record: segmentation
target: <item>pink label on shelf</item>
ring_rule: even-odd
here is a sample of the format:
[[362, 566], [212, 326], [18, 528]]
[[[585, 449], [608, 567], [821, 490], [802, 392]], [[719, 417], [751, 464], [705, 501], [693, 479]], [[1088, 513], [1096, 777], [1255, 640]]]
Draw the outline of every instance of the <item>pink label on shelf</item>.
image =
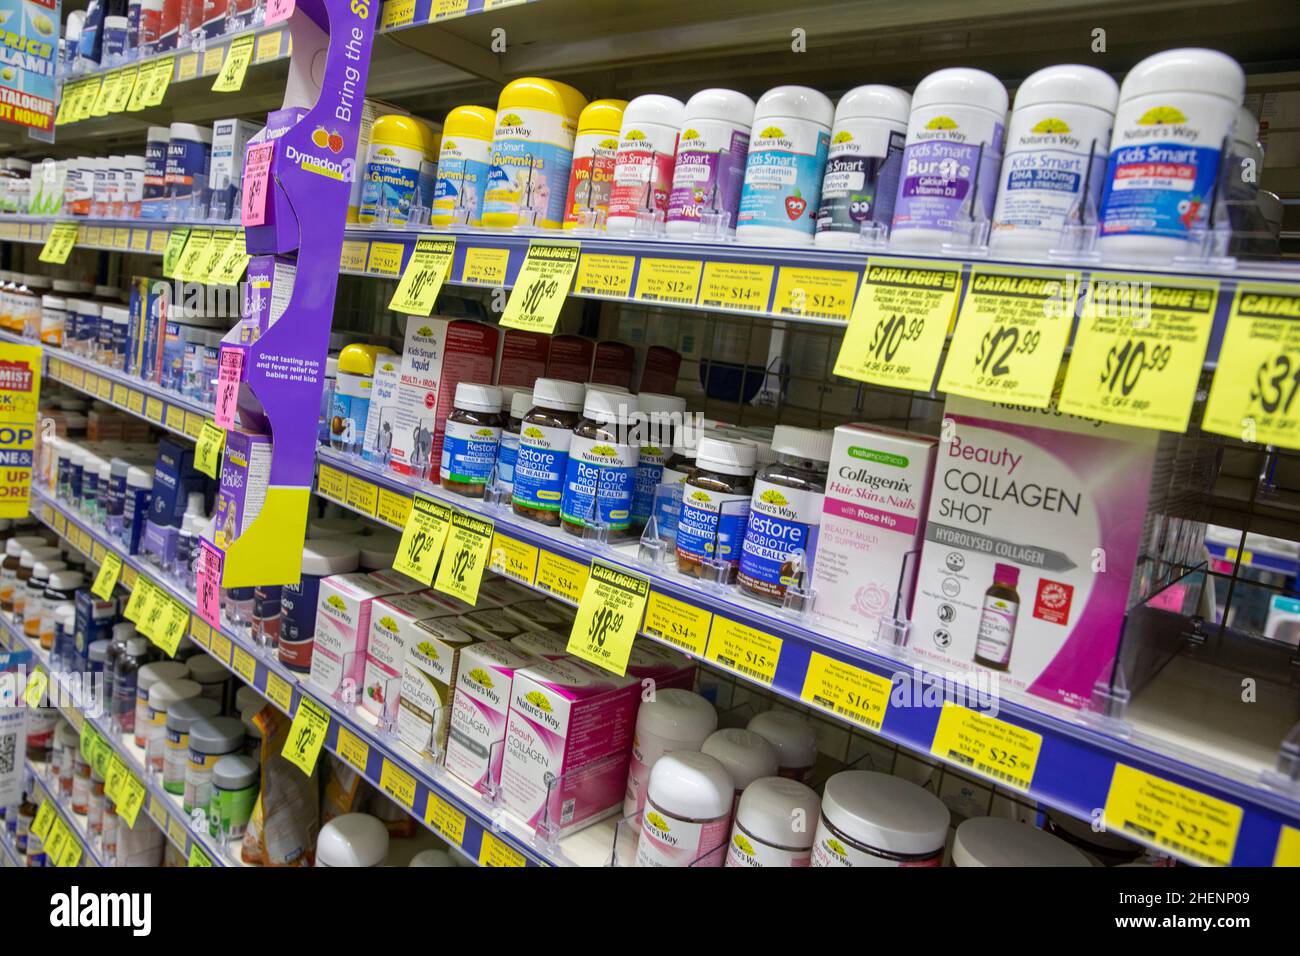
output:
[[[274, 150], [274, 141], [250, 146], [246, 154], [241, 209], [241, 222], [246, 227], [256, 226], [265, 224], [267, 199], [270, 187], [270, 168]], [[290, 14], [293, 8], [293, 0], [288, 0]], [[267, 8], [269, 17], [271, 8]]]
[[214, 629], [221, 630], [220, 600], [220, 586], [223, 562], [223, 554], [207, 541], [201, 541], [201, 557], [198, 564], [197, 585], [197, 607], [201, 618]]
[[295, 0], [268, 0], [265, 15], [265, 25], [269, 26], [288, 19], [292, 14], [295, 8]]
[[220, 354], [216, 406], [214, 414], [214, 423], [220, 427], [227, 429], [234, 427], [244, 356], [242, 350], [234, 348], [222, 348]]

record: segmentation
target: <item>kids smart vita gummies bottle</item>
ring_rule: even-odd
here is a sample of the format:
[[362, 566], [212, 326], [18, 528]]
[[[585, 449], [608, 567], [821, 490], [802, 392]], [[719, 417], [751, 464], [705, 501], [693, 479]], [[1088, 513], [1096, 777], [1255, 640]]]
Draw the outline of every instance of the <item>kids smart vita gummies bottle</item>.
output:
[[868, 85], [851, 90], [841, 98], [836, 108], [816, 225], [816, 245], [843, 247], [853, 244], [859, 236], [864, 222], [879, 222], [888, 227], [892, 219], [912, 98], [905, 92], [890, 86]]
[[628, 233], [636, 227], [643, 213], [647, 220], [663, 222], [667, 213], [677, 147], [685, 106], [676, 98], [655, 94], [638, 96], [628, 104], [623, 114], [608, 210], [607, 230], [612, 233]]
[[892, 248], [938, 251], [941, 244], [951, 241], [963, 223], [986, 221], [991, 218], [1002, 155], [1008, 99], [1005, 88], [993, 75], [969, 67], [938, 70], [923, 79], [914, 92], [899, 187], [891, 230]]
[[724, 236], [734, 232], [747, 159], [755, 106], [749, 97], [735, 91], [723, 89], [707, 89], [694, 94], [686, 104], [668, 204], [666, 233], [674, 238], [693, 238], [701, 231], [707, 236]]
[[1119, 88], [1113, 79], [1099, 69], [1078, 65], [1060, 65], [1041, 70], [1026, 78], [1017, 91], [1008, 129], [1007, 144], [989, 242], [990, 253], [1006, 255], [1040, 255], [1057, 246], [1064, 225], [1095, 224]]
[[784, 86], [771, 89], [760, 98], [756, 108], [737, 222], [736, 238], [743, 242], [761, 243], [773, 241], [804, 245], [812, 240], [835, 107], [821, 92], [800, 86]]
[[1215, 195], [1222, 150], [1231, 133], [1244, 95], [1245, 77], [1239, 63], [1221, 52], [1203, 49], [1175, 49], [1151, 56], [1132, 68], [1121, 86], [1106, 183], [1101, 201], [1099, 249], [1106, 258], [1160, 262], [1190, 251], [1188, 241], [1191, 229], [1205, 226]]
[[480, 224], [487, 180], [488, 164], [496, 118], [495, 110], [479, 106], [468, 105], [454, 108], [444, 121], [430, 223], [435, 226], [463, 225], [476, 226]]
[[627, 101], [604, 99], [590, 102], [580, 114], [564, 214], [564, 228], [602, 228], [606, 220], [623, 116]]

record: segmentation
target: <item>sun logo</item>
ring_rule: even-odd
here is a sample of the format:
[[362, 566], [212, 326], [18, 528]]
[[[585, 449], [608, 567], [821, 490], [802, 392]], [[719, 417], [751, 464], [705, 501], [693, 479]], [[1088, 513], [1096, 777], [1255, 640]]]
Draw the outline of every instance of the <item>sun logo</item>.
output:
[[1063, 134], [1071, 132], [1068, 124], [1058, 118], [1049, 117], [1040, 121], [1032, 127], [1031, 132], [1037, 134]]
[[778, 491], [774, 489], [769, 489], [760, 494], [760, 500], [778, 506], [784, 506], [788, 504], [788, 499]]
[[1137, 121], [1138, 125], [1148, 126], [1155, 125], [1172, 125], [1186, 123], [1186, 116], [1177, 108], [1166, 106], [1158, 106], [1147, 110]]
[[482, 668], [475, 668], [470, 671], [469, 675], [470, 679], [484, 687], [489, 689], [494, 686], [490, 676]]
[[439, 656], [434, 645], [427, 641], [421, 641], [417, 646], [418, 651], [428, 657], [436, 660]]
[[646, 812], [646, 820], [655, 828], [663, 832], [670, 832], [669, 826], [666, 820], [660, 815], [653, 811]]
[[706, 493], [702, 491], [696, 491], [691, 494], [690, 498], [694, 501], [705, 502], [711, 501], [711, 497]]
[[399, 630], [397, 623], [391, 616], [385, 615], [380, 618], [378, 624], [384, 629], [391, 633], [395, 633]]
[[342, 611], [346, 610], [346, 604], [338, 595], [331, 595], [327, 600], [327, 604], [337, 610]]
[[925, 128], [929, 130], [954, 130], [958, 128], [958, 123], [949, 117], [940, 115], [933, 118], [926, 124]]
[[645, 132], [634, 129], [629, 131], [623, 138], [624, 140], [631, 141], [641, 141], [646, 139]]
[[754, 852], [752, 844], [746, 838], [743, 834], [737, 833], [732, 840], [734, 846], [742, 853], [748, 856], [753, 856]]
[[526, 694], [525, 698], [528, 702], [542, 711], [548, 713], [553, 711], [549, 701], [541, 692], [534, 690]]
[[766, 128], [759, 134], [761, 138], [784, 138], [785, 134], [781, 128], [774, 126], [770, 126]]
[[499, 119], [499, 125], [506, 127], [522, 125], [523, 121], [519, 115], [511, 113], [509, 113]]
[[529, 427], [523, 431], [524, 436], [536, 439], [540, 439], [544, 437], [543, 431], [535, 427]]
[[847, 130], [842, 130], [836, 134], [832, 140], [832, 143], [839, 144], [845, 143], [853, 141], [853, 135]]
[[427, 326], [422, 326], [417, 330], [417, 334], [424, 337], [431, 336], [433, 333], [431, 328]]

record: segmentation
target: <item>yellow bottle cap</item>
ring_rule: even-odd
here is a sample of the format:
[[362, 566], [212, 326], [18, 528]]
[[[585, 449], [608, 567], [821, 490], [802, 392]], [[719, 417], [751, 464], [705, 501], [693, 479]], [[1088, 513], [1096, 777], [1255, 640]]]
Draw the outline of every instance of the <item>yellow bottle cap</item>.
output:
[[583, 109], [578, 122], [578, 134], [608, 133], [617, 139], [622, 125], [623, 112], [627, 106], [627, 101], [611, 99], [602, 99], [591, 102]]
[[352, 344], [345, 347], [340, 351], [337, 368], [339, 372], [361, 375], [373, 375], [377, 356], [385, 354], [394, 354], [387, 347], [367, 344]]
[[586, 99], [578, 90], [564, 83], [535, 77], [525, 77], [508, 83], [501, 92], [498, 103], [498, 114], [513, 108], [528, 108], [550, 111], [561, 115], [572, 124], [576, 124], [579, 115], [587, 103]]
[[373, 124], [371, 132], [371, 148], [385, 145], [402, 147], [427, 152], [428, 131], [422, 122], [411, 117], [399, 114], [389, 114], [378, 117]]
[[491, 141], [493, 137], [497, 113], [493, 109], [472, 105], [458, 106], [448, 113], [443, 125], [443, 136], [463, 137]]

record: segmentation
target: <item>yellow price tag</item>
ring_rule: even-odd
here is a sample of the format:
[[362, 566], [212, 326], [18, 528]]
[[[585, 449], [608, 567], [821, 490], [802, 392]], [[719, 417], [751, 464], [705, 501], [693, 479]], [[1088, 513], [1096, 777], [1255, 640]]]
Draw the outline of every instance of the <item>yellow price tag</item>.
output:
[[371, 242], [366, 265], [366, 272], [377, 275], [398, 275], [401, 269], [404, 247], [397, 243]]
[[233, 644], [225, 635], [216, 630], [212, 630], [209, 645], [209, 653], [222, 664], [230, 664], [232, 656]]
[[211, 419], [204, 421], [196, 446], [194, 461], [196, 469], [214, 479], [218, 480], [226, 435], [226, 431], [216, 425]]
[[1041, 270], [1006, 270], [973, 267], [940, 381], [940, 390], [979, 399], [1008, 402], [1042, 409], [1050, 403], [1061, 359], [1073, 322], [1078, 289], [1077, 276]]
[[698, 304], [702, 306], [737, 311], [763, 312], [767, 310], [774, 270], [773, 266], [742, 263], [707, 262], [704, 267]]
[[778, 272], [775, 296], [772, 309], [774, 314], [840, 321], [847, 321], [853, 306], [858, 280], [857, 273], [843, 270], [828, 270], [782, 266]]
[[142, 612], [147, 604], [151, 601], [152, 595], [156, 589], [148, 577], [140, 576], [132, 586], [130, 596], [123, 612], [125, 618], [133, 623], [139, 624]]
[[[217, 46], [208, 47], [202, 51], [200, 74], [205, 76], [217, 73], [222, 70], [224, 52], [221, 47]], [[218, 91], [214, 87], [213, 91]]]
[[30, 832], [35, 834], [43, 841], [47, 838], [53, 825], [58, 816], [53, 804], [49, 799], [43, 799], [39, 807], [35, 818], [30, 827]]
[[344, 727], [340, 726], [335, 750], [339, 756], [354, 767], [359, 772], [364, 774], [368, 763], [369, 745], [363, 740]]
[[479, 856], [479, 865], [483, 867], [524, 867], [526, 864], [525, 857], [487, 830], [483, 830]]
[[420, 238], [417, 242], [388, 306], [390, 310], [415, 315], [427, 316], [431, 315], [436, 299], [448, 274], [455, 251], [455, 238]]
[[125, 398], [125, 405], [129, 411], [138, 416], [142, 416], [144, 411], [145, 397], [143, 393], [135, 390], [127, 390]]
[[387, 0], [383, 5], [381, 16], [381, 30], [387, 30], [412, 23], [414, 18], [415, 0]]
[[278, 31], [260, 35], [257, 39], [254, 62], [260, 63], [277, 58], [280, 52], [282, 34]]
[[1172, 279], [1153, 282], [1148, 277], [1093, 273], [1091, 279], [1060, 398], [1060, 411], [1111, 422], [1183, 432], [1190, 416], [1218, 298], [1218, 282]]
[[[165, 59], [156, 61], [150, 76], [149, 90], [144, 102], [144, 107], [155, 107], [161, 105], [164, 99], [173, 75], [175, 64], [175, 56], [170, 56]], [[197, 57], [190, 57], [189, 59], [196, 62]]]
[[1300, 867], [1300, 829], [1284, 825], [1281, 829], [1273, 863], [1274, 867]]
[[460, 599], [471, 606], [476, 604], [483, 571], [487, 565], [494, 528], [492, 520], [453, 511], [451, 523], [434, 583], [434, 589]]
[[121, 779], [118, 790], [118, 799], [115, 801], [119, 818], [130, 828], [133, 828], [140, 809], [144, 804], [146, 796], [146, 789], [143, 783], [132, 773], [128, 771]]
[[213, 863], [199, 845], [195, 842], [191, 841], [188, 858], [187, 867], [212, 867]]
[[145, 101], [150, 91], [155, 67], [154, 63], [146, 63], [139, 66], [132, 91], [126, 106], [127, 112], [139, 112], [145, 108]]
[[[65, 83], [60, 93], [59, 105], [54, 122], [55, 127], [65, 125], [68, 121], [68, 117], [71, 111], [70, 106], [74, 99], [74, 85], [70, 83]], [[13, 238], [10, 234], [6, 231], [6, 238]]]
[[212, 240], [212, 230], [207, 228], [192, 228], [176, 265], [174, 277], [185, 281], [201, 281], [199, 270]]
[[29, 675], [23, 697], [25, 702], [29, 708], [36, 708], [40, 707], [49, 683], [49, 679], [45, 670], [37, 668]]
[[557, 554], [543, 551], [539, 558], [535, 584], [538, 589], [577, 604], [584, 590], [589, 567]]
[[580, 258], [574, 281], [574, 293], [580, 295], [625, 298], [629, 295], [636, 261], [635, 257], [594, 253], [583, 253]]
[[358, 240], [344, 241], [342, 248], [340, 267], [343, 271], [360, 273], [364, 272], [367, 258], [368, 246], [367, 242]]
[[394, 569], [411, 578], [426, 584], [431, 583], [446, 541], [453, 514], [451, 508], [424, 495], [416, 493], [414, 498], [393, 565]]
[[292, 686], [286, 681], [273, 673], [267, 673], [266, 696], [282, 711], [287, 714], [292, 711]]
[[169, 405], [166, 407], [165, 420], [165, 425], [168, 429], [178, 433], [184, 433], [185, 423], [185, 410], [175, 405]]
[[253, 655], [239, 647], [232, 645], [231, 658], [230, 662], [231, 666], [244, 682], [250, 686], [255, 686], [256, 670], [256, 660]]
[[687, 604], [658, 592], [652, 592], [648, 598], [642, 630], [647, 635], [672, 644], [695, 656], [701, 656], [705, 654], [713, 617], [711, 612]]
[[1295, 400], [1300, 384], [1300, 296], [1289, 286], [1239, 283], [1222, 343], [1201, 427], [1205, 430], [1253, 442], [1300, 449], [1300, 406]]
[[324, 707], [307, 696], [301, 696], [281, 755], [308, 775], [312, 775], [320, 750], [324, 743], [329, 728], [329, 713]]
[[773, 683], [783, 643], [781, 639], [724, 617], [715, 616], [711, 630], [705, 657], [722, 667], [730, 669], [764, 685], [769, 686]]
[[253, 58], [255, 38], [249, 34], [232, 40], [219, 73], [212, 87], [212, 92], [238, 92], [242, 87], [248, 67]]
[[427, 800], [424, 817], [426, 824], [450, 843], [458, 847], [462, 844], [467, 820], [464, 814], [438, 795], [430, 791]]
[[98, 117], [108, 115], [110, 104], [114, 101], [117, 87], [120, 81], [121, 75], [120, 71], [112, 71], [103, 77], [92, 109], [93, 115]]
[[152, 254], [164, 255], [170, 240], [170, 231], [159, 228], [150, 230], [149, 237], [148, 251]]
[[54, 861], [55, 866], [63, 868], [76, 868], [80, 863], [83, 853], [83, 846], [69, 830], [69, 838], [62, 850], [57, 856], [51, 854], [50, 858]]
[[105, 554], [92, 587], [92, 594], [105, 601], [111, 600], [114, 591], [121, 574], [123, 563], [121, 557], [114, 552], [110, 551]]
[[395, 528], [404, 529], [411, 509], [411, 499], [404, 495], [380, 487], [376, 509], [376, 515], [378, 519]]
[[834, 374], [861, 381], [904, 389], [928, 391], [933, 383], [943, 345], [955, 311], [960, 289], [961, 268], [912, 259], [869, 259], [837, 359]]
[[593, 560], [566, 649], [571, 654], [621, 676], [625, 674], [633, 642], [639, 630], [650, 588], [648, 580]]
[[553, 332], [561, 309], [567, 297], [578, 262], [580, 247], [579, 243], [542, 240], [532, 240], [529, 245], [527, 255], [516, 279], [500, 322], [502, 326], [549, 334]]
[[483, 248], [468, 248], [465, 255], [461, 280], [462, 284], [485, 285], [496, 287], [504, 286], [508, 273], [509, 249]]
[[76, 121], [82, 121], [92, 118], [95, 114], [95, 108], [102, 85], [101, 78], [93, 77], [79, 86], [79, 100], [77, 106]]
[[185, 416], [183, 431], [185, 435], [197, 441], [197, 439], [202, 432], [202, 427], [206, 419], [201, 415], [186, 411]]
[[49, 831], [43, 839], [45, 855], [50, 865], [57, 866], [57, 862], [65, 853], [69, 844], [75, 844], [75, 837], [65, 821], [60, 817], [56, 817], [50, 827]]
[[151, 421], [158, 424], [162, 424], [164, 416], [164, 404], [161, 399], [150, 396], [146, 398], [146, 418]]
[[109, 113], [116, 114], [127, 111], [139, 79], [139, 71], [138, 67], [123, 69], [121, 74], [112, 100], [109, 105]]
[[497, 573], [511, 578], [531, 587], [535, 581], [539, 553], [537, 548], [497, 532], [494, 536], [491, 554], [490, 569]]
[[78, 238], [78, 225], [71, 223], [57, 223], [46, 239], [38, 258], [42, 262], [54, 264], [65, 264]]
[[195, 78], [199, 75], [200, 68], [199, 53], [192, 53], [181, 56], [178, 67], [176, 78], [178, 82], [184, 82], [189, 81]]
[[945, 700], [930, 750], [936, 756], [953, 761], [1007, 786], [1024, 791], [1030, 788], [1042, 745], [1041, 735]]
[[892, 689], [892, 681], [817, 652], [812, 652], [800, 696], [805, 703], [844, 718], [875, 733], [881, 730]]
[[374, 517], [377, 505], [378, 495], [378, 487], [368, 480], [349, 475], [346, 487], [346, 503], [349, 508], [370, 517]]
[[1203, 863], [1226, 865], [1231, 863], [1243, 817], [1241, 807], [1117, 762], [1114, 770], [1104, 809], [1104, 821], [1111, 832], [1132, 834], [1180, 856]]
[[341, 504], [346, 502], [346, 491], [347, 477], [344, 473], [322, 464], [318, 467], [317, 486], [318, 493]]
[[214, 264], [209, 275], [209, 282], [221, 285], [234, 285], [239, 282], [251, 258], [246, 249], [245, 230], [239, 229], [224, 247], [219, 259]]
[[463, 16], [468, 12], [469, 0], [433, 0], [430, 15], [430, 22]]
[[703, 262], [698, 260], [642, 258], [639, 262], [634, 298], [641, 301], [654, 302], [682, 305], [694, 305], [698, 299]]
[[408, 809], [413, 808], [417, 787], [415, 778], [411, 774], [384, 758], [382, 764], [380, 780], [381, 789], [387, 793]]
[[231, 245], [236, 235], [234, 230], [219, 230], [214, 231], [210, 242], [203, 256], [198, 262], [195, 268], [195, 275], [187, 277], [192, 281], [214, 284], [216, 266], [223, 258], [226, 251]]
[[163, 253], [163, 275], [170, 278], [178, 278], [176, 270], [188, 242], [190, 230], [185, 227], [178, 227], [171, 230], [167, 237], [166, 247]]

